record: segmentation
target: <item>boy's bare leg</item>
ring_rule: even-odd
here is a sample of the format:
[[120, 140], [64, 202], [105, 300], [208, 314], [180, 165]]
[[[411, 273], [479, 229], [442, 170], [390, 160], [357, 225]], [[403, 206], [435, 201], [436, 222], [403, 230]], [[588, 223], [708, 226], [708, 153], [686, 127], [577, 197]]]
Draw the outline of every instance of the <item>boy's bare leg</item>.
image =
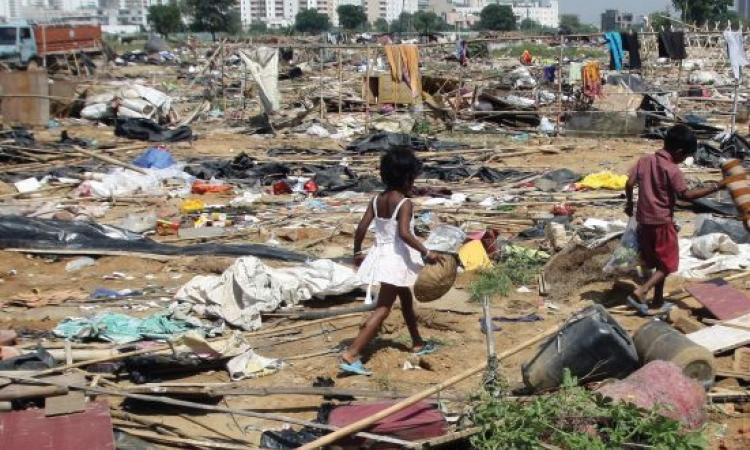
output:
[[666, 274], [664, 278], [654, 286], [654, 294], [652, 306], [657, 307], [661, 307], [664, 303], [664, 291], [666, 278]]
[[383, 322], [388, 316], [398, 294], [398, 288], [392, 285], [383, 283], [381, 286], [375, 310], [370, 315], [358, 335], [348, 349], [342, 355], [342, 359], [348, 363], [352, 363], [356, 361], [363, 350], [377, 334]]
[[413, 351], [419, 351], [424, 346], [424, 342], [419, 334], [417, 317], [414, 308], [413, 296], [409, 288], [399, 288], [398, 296], [399, 296], [401, 304], [402, 315], [409, 331], [413, 345]]
[[663, 292], [664, 282], [667, 275], [663, 270], [657, 269], [645, 283], [634, 291], [633, 294], [642, 304], [651, 290], [661, 285], [661, 294], [663, 299]]

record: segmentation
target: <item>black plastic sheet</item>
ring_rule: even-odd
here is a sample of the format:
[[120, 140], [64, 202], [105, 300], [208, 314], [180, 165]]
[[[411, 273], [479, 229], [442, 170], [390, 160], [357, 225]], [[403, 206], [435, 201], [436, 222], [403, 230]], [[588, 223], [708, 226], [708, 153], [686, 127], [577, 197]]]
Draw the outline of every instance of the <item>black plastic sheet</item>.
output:
[[347, 148], [347, 150], [361, 154], [365, 153], [378, 152], [384, 153], [393, 149], [403, 148], [410, 149], [414, 151], [440, 150], [446, 150], [464, 148], [467, 146], [459, 143], [441, 141], [431, 138], [425, 138], [404, 133], [383, 132], [374, 133], [354, 140]]
[[150, 119], [134, 118], [128, 118], [124, 119], [117, 119], [115, 125], [115, 135], [119, 137], [152, 142], [175, 142], [192, 139], [192, 132], [191, 128], [185, 125], [176, 128], [172, 130], [163, 127]]
[[497, 170], [486, 166], [474, 165], [467, 163], [462, 157], [457, 157], [446, 161], [431, 162], [423, 165], [422, 177], [429, 179], [436, 179], [448, 182], [455, 182], [464, 180], [470, 178], [477, 178], [485, 182], [490, 183], [510, 182], [520, 180], [531, 175], [531, 173], [510, 169]]
[[276, 247], [260, 244], [245, 244], [237, 245], [208, 243], [184, 246], [178, 246], [163, 244], [119, 228], [82, 221], [68, 221], [22, 217], [9, 215], [0, 215], [0, 248], [9, 248], [33, 250], [76, 250], [121, 251], [162, 255], [179, 255], [194, 256], [201, 255], [224, 256], [252, 256], [294, 262], [303, 262], [308, 259], [306, 255]]

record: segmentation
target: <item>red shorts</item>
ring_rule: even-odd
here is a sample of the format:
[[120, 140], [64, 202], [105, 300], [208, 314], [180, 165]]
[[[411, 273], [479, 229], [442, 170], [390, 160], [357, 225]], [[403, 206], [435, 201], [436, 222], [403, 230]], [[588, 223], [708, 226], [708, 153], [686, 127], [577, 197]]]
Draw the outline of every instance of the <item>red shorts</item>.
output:
[[652, 269], [657, 269], [669, 274], [676, 272], [679, 266], [679, 247], [677, 231], [673, 223], [659, 225], [646, 225], [640, 224], [637, 231], [638, 235], [639, 249], [644, 262], [647, 268]]

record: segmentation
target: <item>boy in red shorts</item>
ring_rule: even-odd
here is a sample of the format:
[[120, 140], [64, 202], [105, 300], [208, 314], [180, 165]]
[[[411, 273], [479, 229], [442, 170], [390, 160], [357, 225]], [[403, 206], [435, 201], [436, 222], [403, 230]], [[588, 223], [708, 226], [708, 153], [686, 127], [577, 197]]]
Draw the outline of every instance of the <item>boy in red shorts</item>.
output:
[[636, 215], [639, 248], [646, 267], [654, 271], [646, 283], [636, 289], [628, 298], [628, 303], [642, 315], [648, 315], [648, 309], [646, 297], [651, 290], [655, 289], [652, 306], [659, 307], [664, 305], [664, 286], [667, 276], [677, 271], [679, 263], [679, 251], [677, 230], [673, 220], [676, 199], [691, 201], [714, 193], [721, 189], [721, 184], [690, 190], [678, 165], [688, 157], [694, 154], [697, 148], [697, 138], [689, 127], [682, 125], [676, 125], [668, 130], [663, 149], [653, 154], [642, 157], [631, 170], [625, 190], [627, 199], [625, 213], [632, 218], [634, 209], [633, 194], [635, 186], [639, 188]]

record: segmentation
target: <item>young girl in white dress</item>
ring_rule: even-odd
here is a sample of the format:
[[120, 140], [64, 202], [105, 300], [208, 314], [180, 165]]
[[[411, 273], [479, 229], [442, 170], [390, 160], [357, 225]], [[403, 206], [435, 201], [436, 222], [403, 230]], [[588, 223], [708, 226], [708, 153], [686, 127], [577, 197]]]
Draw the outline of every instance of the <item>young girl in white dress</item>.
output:
[[[413, 206], [408, 196], [421, 169], [421, 163], [410, 149], [396, 149], [388, 152], [381, 159], [380, 176], [387, 189], [374, 198], [364, 215], [356, 231], [354, 245], [354, 256], [360, 278], [371, 286], [379, 282], [380, 288], [376, 308], [371, 314], [350, 347], [341, 355], [340, 368], [343, 372], [362, 375], [371, 375], [370, 371], [364, 367], [360, 359], [360, 353], [376, 335], [380, 327], [389, 314], [397, 296], [401, 302], [401, 310], [412, 340], [414, 353], [425, 354], [435, 351], [434, 343], [423, 341], [419, 333], [411, 289], [424, 262], [434, 263], [443, 259], [440, 255], [427, 250], [421, 241], [414, 236], [412, 220]], [[364, 258], [361, 246], [368, 229], [375, 220], [375, 244]]]

